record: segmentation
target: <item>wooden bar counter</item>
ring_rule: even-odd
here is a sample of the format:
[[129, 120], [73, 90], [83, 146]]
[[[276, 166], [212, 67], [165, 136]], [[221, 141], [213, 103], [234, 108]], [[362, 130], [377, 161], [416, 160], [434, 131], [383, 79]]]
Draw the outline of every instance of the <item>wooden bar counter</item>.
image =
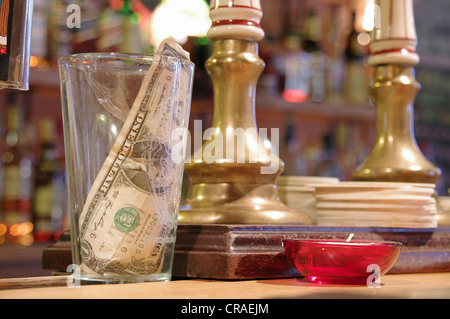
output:
[[[181, 225], [178, 229], [173, 278], [171, 282], [155, 282], [128, 284], [90, 285], [71, 288], [67, 286], [68, 274], [63, 272], [71, 261], [62, 257], [71, 255], [67, 240], [61, 241], [49, 247], [37, 245], [19, 250], [3, 245], [0, 250], [0, 299], [182, 299], [262, 299], [353, 299], [367, 298], [398, 299], [450, 299], [450, 231], [446, 228], [423, 230], [349, 229], [345, 228], [333, 229], [316, 227], [272, 226], [257, 227], [253, 226], [220, 225], [194, 226]], [[341, 285], [321, 285], [312, 283], [301, 277], [288, 262], [280, 243], [282, 238], [307, 237], [345, 238], [350, 232], [363, 239], [401, 241], [404, 245], [401, 255], [392, 269], [381, 280], [381, 285], [376, 287]], [[44, 267], [50, 274], [42, 273], [40, 263], [42, 251], [47, 252], [59, 251], [60, 267]], [[19, 265], [28, 265], [33, 267], [20, 271]], [[266, 267], [267, 271], [256, 271]]]
[[92, 285], [69, 288], [66, 284], [67, 276], [59, 276], [13, 279], [0, 279], [0, 299], [184, 299], [188, 300], [197, 299], [298, 299], [373, 299], [450, 299], [450, 272], [446, 273], [394, 274], [388, 274], [382, 277], [380, 286], [376, 287], [341, 285], [320, 285], [311, 283], [303, 278], [263, 279], [259, 280], [207, 280], [201, 279], [173, 280], [169, 282], [155, 282], [126, 284]]

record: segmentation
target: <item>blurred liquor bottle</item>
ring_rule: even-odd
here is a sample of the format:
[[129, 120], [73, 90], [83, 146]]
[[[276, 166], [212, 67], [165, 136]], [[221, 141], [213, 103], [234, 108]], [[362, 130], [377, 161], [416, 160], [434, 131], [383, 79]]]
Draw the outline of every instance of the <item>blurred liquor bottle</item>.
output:
[[330, 132], [323, 137], [322, 145], [322, 149], [321, 156], [317, 164], [317, 171], [315, 175], [320, 176], [331, 177], [335, 177], [340, 178], [341, 176], [340, 167], [337, 158], [336, 142], [335, 139], [334, 131], [333, 128]]
[[315, 12], [311, 11], [306, 19], [304, 27], [304, 39], [303, 50], [311, 55], [312, 67], [311, 86], [310, 99], [319, 102], [324, 100], [325, 96], [325, 73], [327, 60], [326, 56], [322, 51], [319, 44], [319, 39], [320, 41], [322, 27], [320, 18]]
[[280, 158], [284, 163], [285, 167], [282, 175], [300, 175], [300, 176], [308, 174], [306, 161], [303, 155], [300, 150], [300, 143], [297, 137], [298, 122], [296, 124], [294, 118], [291, 114], [288, 118], [286, 126], [286, 132], [284, 137], [283, 142], [280, 146]]
[[275, 64], [280, 74], [280, 79], [282, 90], [282, 98], [288, 102], [297, 103], [303, 102], [309, 98], [311, 90], [312, 64], [312, 60], [311, 55], [307, 52], [305, 52], [302, 46], [302, 35], [298, 30], [293, 29], [288, 31], [287, 31], [283, 40], [284, 49], [284, 53], [276, 57]]
[[145, 44], [144, 44], [142, 31], [140, 25], [141, 14], [135, 11], [132, 1], [126, 0], [122, 0], [124, 1], [107, 4], [103, 7], [98, 24], [98, 37], [96, 45], [98, 51], [103, 52], [143, 53], [145, 53]]
[[346, 65], [344, 55], [345, 44], [343, 44], [342, 33], [342, 24], [340, 20], [340, 13], [336, 12], [328, 22], [326, 34], [327, 34], [326, 40], [328, 44], [328, 55], [329, 59], [326, 74], [326, 99], [328, 103], [335, 104], [339, 104], [343, 102], [343, 92], [345, 77], [345, 71]]
[[351, 180], [351, 173], [355, 168], [358, 162], [358, 157], [362, 151], [361, 144], [355, 131], [353, 125], [346, 123], [338, 123], [332, 127], [323, 138], [322, 142], [320, 155], [317, 160], [317, 170], [314, 175], [321, 176], [335, 177], [343, 181]]
[[368, 103], [368, 81], [364, 71], [364, 65], [365, 49], [361, 43], [361, 38], [368, 34], [359, 32], [356, 27], [356, 14], [353, 12], [351, 20], [351, 31], [349, 35], [345, 52], [346, 60], [346, 71], [345, 94], [347, 102], [354, 105], [363, 105]]
[[69, 0], [51, 0], [49, 7], [48, 34], [48, 59], [51, 65], [56, 66], [59, 58], [72, 54], [73, 50], [72, 44], [73, 42], [73, 34], [72, 29], [68, 27], [67, 23], [68, 15], [67, 11], [69, 4]]
[[38, 160], [35, 167], [34, 192], [33, 201], [33, 209], [34, 241], [41, 242], [52, 241], [64, 228], [63, 220], [65, 212], [64, 205], [64, 194], [65, 190], [64, 175], [64, 170], [59, 161], [57, 155], [55, 142], [56, 138], [56, 123], [51, 119], [44, 118], [39, 122], [38, 131], [38, 135], [40, 146], [40, 152]]
[[9, 94], [6, 112], [6, 149], [3, 153], [2, 159], [4, 164], [3, 171], [2, 217], [0, 221], [7, 227], [9, 234], [7, 234], [10, 241], [20, 243], [24, 236], [30, 236], [32, 216], [31, 211], [31, 200], [33, 188], [33, 163], [34, 155], [32, 149], [30, 130], [31, 127], [26, 125], [24, 109], [22, 105], [16, 103], [16, 94]]
[[142, 36], [141, 31], [139, 25], [139, 15], [133, 11], [132, 5], [132, 1], [128, 0], [124, 0], [120, 13], [122, 20], [122, 41], [119, 47], [120, 51], [126, 53], [142, 53], [144, 50], [142, 40]]
[[98, 51], [103, 52], [116, 52], [120, 51], [120, 45], [122, 41], [123, 36], [122, 27], [122, 18], [119, 12], [115, 10], [110, 5], [106, 5], [101, 13], [98, 26], [99, 30], [99, 37], [96, 45]]
[[[103, 11], [103, 6], [104, 0], [86, 0], [82, 1], [79, 1], [79, 25], [68, 30], [72, 30], [72, 53], [76, 53], [97, 52], [97, 44], [100, 34], [99, 24], [102, 11]], [[76, 13], [73, 12], [74, 19], [76, 19]]]
[[48, 55], [48, 34], [49, 2], [48, 0], [34, 0], [33, 10], [32, 27], [31, 49], [30, 65], [31, 67], [46, 68], [48, 65], [47, 61]]

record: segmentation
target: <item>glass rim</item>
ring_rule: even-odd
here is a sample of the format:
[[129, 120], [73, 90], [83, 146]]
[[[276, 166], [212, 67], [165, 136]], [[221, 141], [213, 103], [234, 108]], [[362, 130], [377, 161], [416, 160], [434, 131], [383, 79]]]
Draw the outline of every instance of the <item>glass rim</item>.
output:
[[319, 239], [321, 238], [316, 239], [312, 238], [306, 238], [302, 239], [286, 239], [282, 242], [293, 242], [301, 244], [319, 245], [326, 245], [333, 246], [331, 245], [344, 246], [383, 246], [390, 245], [399, 246], [403, 246], [402, 242], [389, 240], [385, 241], [381, 240], [359, 239], [352, 240], [347, 242], [346, 239], [331, 239], [327, 238]]
[[[129, 53], [117, 52], [89, 52], [85, 53], [78, 53], [65, 56], [58, 59], [58, 64], [61, 66], [67, 64], [77, 63], [81, 63], [85, 64], [94, 62], [101, 59], [108, 60], [117, 60], [130, 61], [134, 60], [153, 61], [155, 57], [160, 57], [160, 54]], [[170, 56], [164, 55], [165, 58], [174, 62], [188, 64], [193, 66], [195, 64], [193, 62], [187, 59], [181, 58], [174, 56]], [[85, 61], [85, 63], [82, 62]]]

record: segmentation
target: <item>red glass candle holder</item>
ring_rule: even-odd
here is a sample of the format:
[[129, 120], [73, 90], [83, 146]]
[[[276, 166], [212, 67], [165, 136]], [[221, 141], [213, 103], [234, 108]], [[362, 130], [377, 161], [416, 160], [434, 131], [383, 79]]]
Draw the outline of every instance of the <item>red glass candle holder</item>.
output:
[[369, 284], [370, 280], [380, 278], [375, 276], [382, 276], [394, 265], [401, 251], [402, 244], [398, 242], [384, 242], [353, 240], [348, 242], [344, 240], [324, 239], [301, 239], [297, 240], [284, 240], [283, 243], [287, 257], [301, 274], [303, 276], [312, 282], [323, 284]]

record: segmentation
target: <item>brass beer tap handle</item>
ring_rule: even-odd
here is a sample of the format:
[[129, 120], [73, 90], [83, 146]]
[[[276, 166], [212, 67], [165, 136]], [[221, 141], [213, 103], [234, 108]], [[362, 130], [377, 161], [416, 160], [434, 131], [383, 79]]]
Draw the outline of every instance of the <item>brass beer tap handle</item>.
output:
[[375, 20], [376, 28], [370, 45], [371, 51], [368, 62], [375, 70], [370, 89], [371, 100], [376, 110], [376, 136], [374, 144], [370, 152], [363, 162], [352, 174], [353, 180], [368, 181], [413, 182], [422, 183], [435, 183], [441, 175], [441, 171], [427, 160], [417, 145], [414, 132], [414, 100], [421, 86], [415, 79], [414, 66], [418, 64], [420, 59], [416, 52], [417, 38], [414, 21], [413, 6], [413, 0], [396, 1], [398, 0], [385, 1], [377, 0], [375, 4]]
[[209, 131], [215, 136], [204, 140], [201, 148], [195, 150], [191, 161], [184, 166], [190, 182], [185, 203], [180, 208], [179, 223], [186, 224], [218, 223], [235, 224], [278, 224], [283, 223], [310, 224], [311, 220], [306, 213], [292, 210], [280, 201], [275, 184], [277, 177], [283, 172], [284, 164], [267, 146], [267, 141], [260, 138], [255, 117], [255, 96], [257, 83], [265, 65], [258, 55], [258, 43], [265, 35], [259, 23], [263, 13], [259, 0], [212, 0], [210, 6], [211, 27], [207, 35], [209, 39], [213, 41], [211, 57], [207, 60], [205, 66], [212, 79], [214, 91], [214, 105], [212, 127]]

